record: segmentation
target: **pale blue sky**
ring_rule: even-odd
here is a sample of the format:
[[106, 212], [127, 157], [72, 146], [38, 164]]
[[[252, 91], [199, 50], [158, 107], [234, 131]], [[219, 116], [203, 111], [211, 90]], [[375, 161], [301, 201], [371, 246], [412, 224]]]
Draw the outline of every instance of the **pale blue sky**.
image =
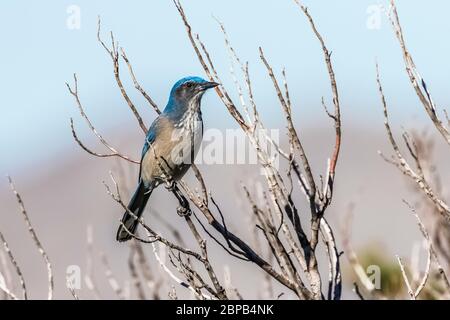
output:
[[[64, 84], [72, 79], [72, 73], [77, 72], [80, 83], [80, 95], [88, 113], [101, 131], [107, 134], [113, 129], [137, 132], [134, 120], [126, 107], [114, 82], [110, 61], [96, 41], [96, 18], [100, 13], [104, 32], [112, 30], [132, 61], [137, 76], [143, 85], [160, 105], [165, 105], [168, 91], [175, 80], [186, 75], [204, 75], [187, 40], [184, 28], [172, 1], [91, 1], [26, 1], [16, 0], [0, 2], [0, 32], [2, 41], [0, 82], [1, 86], [0, 105], [0, 172], [14, 174], [38, 164], [47, 165], [77, 148], [72, 140], [69, 125], [69, 117], [74, 117], [81, 134], [89, 141], [89, 135]], [[263, 117], [270, 118], [269, 125], [275, 128], [279, 123], [279, 111], [271, 85], [259, 60], [257, 48], [262, 45], [275, 70], [286, 67], [293, 96], [304, 126], [315, 126], [315, 119], [323, 116], [320, 106], [321, 95], [329, 96], [329, 85], [321, 51], [304, 17], [291, 0], [227, 0], [184, 0], [183, 4], [195, 31], [199, 32], [214, 57], [225, 83], [232, 84], [228, 72], [229, 65], [220, 31], [212, 15], [223, 21], [231, 39], [242, 59], [250, 61], [257, 97]], [[406, 122], [414, 116], [423, 117], [423, 113], [407, 81], [399, 49], [389, 24], [383, 15], [380, 30], [367, 29], [367, 8], [372, 5], [387, 2], [372, 0], [313, 1], [304, 0], [331, 50], [342, 100], [343, 123], [376, 128], [383, 127], [374, 77], [374, 59], [378, 57], [388, 98], [391, 103], [394, 118]], [[450, 40], [448, 42], [450, 1], [398, 0], [398, 9], [409, 47], [438, 104], [442, 106], [449, 106], [448, 87]], [[234, 125], [214, 95], [207, 96], [208, 103], [217, 106], [203, 111], [210, 127], [228, 127]], [[66, 25], [67, 7], [76, 4], [81, 10], [81, 30], [69, 30]], [[144, 108], [144, 101], [129, 87], [138, 105]], [[150, 109], [143, 113], [148, 123], [154, 117]], [[129, 85], [126, 69], [123, 69], [123, 80]]]

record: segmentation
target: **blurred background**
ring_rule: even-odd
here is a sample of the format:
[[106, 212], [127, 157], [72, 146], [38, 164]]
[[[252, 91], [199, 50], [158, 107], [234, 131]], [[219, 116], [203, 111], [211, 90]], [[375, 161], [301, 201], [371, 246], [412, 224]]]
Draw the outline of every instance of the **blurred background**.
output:
[[[12, 176], [23, 198], [32, 222], [54, 265], [56, 298], [70, 298], [65, 282], [67, 267], [75, 264], [85, 271], [87, 225], [93, 226], [95, 271], [102, 298], [118, 298], [108, 287], [99, 253], [104, 252], [117, 279], [127, 279], [128, 246], [114, 242], [115, 233], [122, 211], [106, 193], [102, 181], [110, 182], [109, 171], [123, 171], [127, 186], [137, 179], [138, 168], [115, 160], [94, 158], [82, 150], [72, 138], [69, 121], [72, 116], [81, 139], [94, 150], [106, 152], [86, 126], [64, 82], [72, 83], [73, 72], [78, 75], [79, 94], [86, 112], [96, 127], [111, 144], [134, 159], [139, 158], [144, 137], [115, 83], [111, 61], [96, 39], [98, 14], [102, 20], [102, 33], [105, 41], [111, 29], [131, 60], [137, 79], [161, 108], [165, 105], [170, 88], [176, 80], [186, 75], [204, 75], [186, 35], [185, 28], [172, 1], [55, 1], [37, 2], [16, 0], [0, 2], [0, 30], [2, 41], [0, 82], [2, 90], [0, 97], [0, 173]], [[343, 147], [336, 178], [336, 193], [327, 216], [341, 242], [340, 229], [348, 223], [349, 205], [353, 206], [352, 242], [356, 248], [375, 247], [388, 261], [395, 262], [395, 254], [409, 256], [414, 245], [421, 242], [421, 236], [414, 219], [401, 199], [413, 201], [418, 198], [398, 171], [379, 157], [377, 150], [390, 154], [375, 78], [375, 59], [379, 65], [394, 130], [398, 135], [401, 127], [417, 129], [419, 134], [432, 139], [436, 133], [409, 83], [399, 47], [389, 22], [380, 7], [389, 3], [375, 0], [305, 1], [332, 54], [341, 100], [343, 128]], [[230, 66], [222, 35], [214, 16], [224, 23], [231, 41], [241, 59], [248, 62], [261, 115], [268, 127], [282, 129], [285, 125], [272, 85], [259, 58], [258, 46], [262, 46], [268, 59], [278, 75], [285, 66], [293, 100], [295, 121], [317, 175], [326, 171], [326, 159], [333, 142], [333, 128], [321, 105], [321, 96], [331, 102], [328, 77], [321, 50], [304, 16], [292, 1], [198, 1], [186, 0], [182, 2], [195, 32], [199, 33], [211, 54], [226, 86], [237, 97], [229, 71]], [[408, 47], [438, 106], [443, 108], [449, 106], [448, 85], [450, 42], [445, 40], [450, 28], [448, 17], [450, 3], [443, 1], [398, 0], [397, 5]], [[0, 227], [23, 270], [32, 298], [45, 298], [46, 270], [27, 232], [6, 179], [0, 179]], [[205, 178], [229, 220], [229, 227], [246, 236], [250, 207], [238, 201], [241, 181], [251, 186], [258, 172], [248, 165], [218, 165], [201, 165]], [[233, 282], [246, 298], [256, 298], [261, 274], [248, 264], [237, 263], [218, 248], [212, 252], [218, 261], [230, 267]], [[238, 127], [216, 95], [211, 92], [204, 97], [203, 115], [206, 128], [228, 129]], [[151, 207], [186, 236], [188, 243], [193, 243], [190, 235], [175, 214], [175, 199], [164, 190], [159, 190], [152, 196]], [[156, 117], [154, 112], [134, 88], [124, 64], [121, 79], [148, 125]], [[444, 182], [449, 177], [448, 148], [442, 148], [439, 136], [432, 156]], [[347, 279], [344, 298], [354, 298], [351, 288], [351, 280]], [[163, 233], [167, 231], [161, 221], [153, 218], [148, 216]], [[81, 287], [80, 298], [92, 298], [89, 291]]]

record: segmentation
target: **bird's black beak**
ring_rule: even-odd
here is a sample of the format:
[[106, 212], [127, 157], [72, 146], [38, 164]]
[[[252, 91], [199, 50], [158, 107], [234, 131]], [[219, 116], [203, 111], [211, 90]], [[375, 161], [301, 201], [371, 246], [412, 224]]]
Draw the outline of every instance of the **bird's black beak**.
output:
[[201, 83], [200, 86], [199, 86], [202, 91], [206, 91], [208, 89], [213, 88], [219, 85], [219, 83], [213, 82], [203, 82], [205, 83]]

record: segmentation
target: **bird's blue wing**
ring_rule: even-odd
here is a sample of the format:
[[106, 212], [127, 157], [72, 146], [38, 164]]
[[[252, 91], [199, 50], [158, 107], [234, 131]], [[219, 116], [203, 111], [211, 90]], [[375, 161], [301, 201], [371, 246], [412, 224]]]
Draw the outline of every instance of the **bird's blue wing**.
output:
[[141, 164], [140, 166], [138, 178], [140, 182], [141, 176], [141, 171], [142, 161], [145, 155], [150, 148], [150, 145], [155, 141], [157, 134], [158, 129], [159, 117], [155, 119], [155, 120], [150, 127], [146, 136], [141, 156]]
[[155, 141], [156, 135], [156, 131], [154, 127], [153, 129], [153, 125], [149, 130], [146, 136], [145, 142], [142, 150], [141, 159], [141, 161], [150, 147], [150, 143], [151, 144]]
[[151, 144], [154, 142], [157, 136], [161, 126], [161, 121], [162, 115], [159, 115], [153, 122], [150, 127], [146, 136], [141, 156], [141, 161], [149, 149]]

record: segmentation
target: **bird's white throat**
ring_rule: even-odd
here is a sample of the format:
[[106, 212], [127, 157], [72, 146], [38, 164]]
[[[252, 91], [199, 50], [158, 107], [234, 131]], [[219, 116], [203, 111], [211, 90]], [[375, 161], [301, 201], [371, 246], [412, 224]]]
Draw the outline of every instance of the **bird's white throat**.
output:
[[197, 106], [189, 106], [188, 111], [187, 110], [176, 125], [175, 123], [173, 134], [172, 136], [174, 140], [172, 141], [178, 141], [178, 149], [184, 163], [192, 163], [193, 159], [197, 153], [200, 147], [202, 139], [203, 133], [203, 126], [201, 114]]

